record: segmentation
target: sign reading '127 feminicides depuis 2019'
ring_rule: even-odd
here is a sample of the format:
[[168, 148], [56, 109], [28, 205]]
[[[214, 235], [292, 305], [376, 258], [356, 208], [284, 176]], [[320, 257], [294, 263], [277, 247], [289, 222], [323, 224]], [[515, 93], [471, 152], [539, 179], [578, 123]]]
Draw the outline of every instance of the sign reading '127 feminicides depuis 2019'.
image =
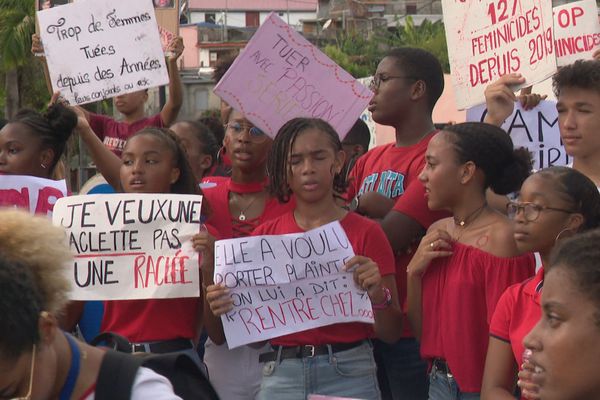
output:
[[484, 88], [502, 76], [511, 73], [521, 73], [527, 80], [522, 86], [528, 86], [546, 79], [556, 71], [556, 61], [554, 50], [552, 4], [547, 0], [442, 0], [443, 12], [453, 84], [459, 109], [464, 109], [484, 102]]
[[169, 80], [155, 15], [151, 0], [79, 0], [70, 4], [38, 12], [37, 17], [53, 90], [58, 91], [72, 104], [83, 104], [166, 84]]
[[191, 238], [200, 230], [202, 196], [194, 195], [159, 194], [110, 194], [98, 195], [69, 196], [58, 200], [54, 208], [53, 224], [65, 228], [68, 243], [75, 259], [69, 274], [73, 289], [71, 299], [76, 300], [112, 300], [193, 297], [198, 297], [200, 293], [198, 254], [193, 248]]

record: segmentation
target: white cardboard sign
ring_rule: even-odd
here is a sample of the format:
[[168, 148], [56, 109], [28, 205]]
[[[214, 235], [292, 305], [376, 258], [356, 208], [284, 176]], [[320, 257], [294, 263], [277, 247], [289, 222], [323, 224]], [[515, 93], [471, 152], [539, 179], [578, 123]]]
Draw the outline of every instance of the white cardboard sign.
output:
[[458, 109], [462, 110], [484, 102], [484, 93], [485, 87], [503, 75], [510, 73], [521, 73], [527, 80], [521, 87], [528, 86], [546, 79], [556, 71], [556, 61], [554, 51], [552, 6], [550, 0], [442, 0], [444, 22], [446, 33], [451, 71]]
[[366, 292], [356, 287], [351, 272], [342, 271], [343, 263], [355, 254], [342, 226], [337, 221], [313, 230], [295, 234], [258, 236], [217, 241], [215, 245], [215, 283], [223, 284], [227, 288], [233, 301], [234, 309], [221, 317], [229, 349], [235, 347], [309, 329], [336, 323], [357, 322], [374, 323], [373, 312], [369, 298]]
[[166, 194], [109, 194], [74, 196], [60, 199], [54, 207], [53, 223], [64, 228], [74, 259], [70, 275], [73, 285], [72, 300], [111, 300], [194, 297], [200, 296], [198, 253], [192, 248], [191, 237], [199, 232], [200, 224], [202, 196]]
[[[534, 160], [533, 168], [537, 170], [551, 166], [564, 166], [570, 163], [571, 159], [567, 154], [561, 141], [558, 120], [558, 115], [555, 101], [543, 100], [534, 109], [526, 111], [521, 107], [520, 102], [516, 102], [514, 111], [505, 121], [502, 127], [510, 136], [515, 147], [525, 147], [531, 152]], [[487, 111], [485, 105], [480, 105], [467, 110], [467, 121], [483, 121]]]
[[41, 35], [53, 90], [58, 91], [72, 104], [83, 104], [166, 84], [169, 80], [155, 15], [151, 0], [80, 0], [74, 3], [38, 12], [37, 17], [39, 22]]
[[0, 175], [0, 207], [13, 207], [27, 209], [33, 214], [43, 214], [51, 216], [54, 206], [58, 199], [67, 196], [67, 189], [65, 180], [56, 181], [32, 176], [8, 175]]
[[572, 63], [579, 59], [591, 59], [594, 51], [600, 47], [600, 22], [598, 16], [598, 8], [595, 0], [582, 0], [555, 7], [553, 8], [554, 17], [555, 47], [558, 67], [564, 66]]

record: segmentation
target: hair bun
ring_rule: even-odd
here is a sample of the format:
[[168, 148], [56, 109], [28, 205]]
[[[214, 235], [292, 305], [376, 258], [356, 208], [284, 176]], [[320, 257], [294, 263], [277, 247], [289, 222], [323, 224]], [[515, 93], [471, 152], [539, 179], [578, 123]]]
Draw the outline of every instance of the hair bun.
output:
[[530, 175], [532, 168], [532, 159], [531, 154], [524, 146], [513, 150], [512, 160], [501, 172], [497, 179], [490, 181], [490, 187], [496, 194], [505, 195], [518, 190], [527, 177]]
[[57, 103], [50, 106], [44, 115], [44, 116], [55, 133], [61, 137], [65, 142], [69, 138], [77, 124], [77, 114], [69, 108], [59, 103]]

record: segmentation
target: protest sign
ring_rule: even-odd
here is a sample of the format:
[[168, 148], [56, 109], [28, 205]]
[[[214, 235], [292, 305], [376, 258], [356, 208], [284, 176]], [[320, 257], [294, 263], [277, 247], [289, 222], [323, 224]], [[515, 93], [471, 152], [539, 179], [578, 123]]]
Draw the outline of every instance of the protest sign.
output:
[[169, 83], [168, 73], [159, 35], [154, 10], [149, 0], [102, 0], [79, 0], [74, 3], [42, 11], [37, 13], [41, 35], [53, 90], [58, 91], [72, 104], [84, 104]]
[[554, 31], [555, 47], [558, 67], [570, 64], [579, 59], [591, 59], [593, 54], [596, 49], [600, 48], [600, 23], [598, 17], [598, 9], [595, 0], [583, 0], [555, 7], [553, 8], [554, 18]]
[[337, 221], [307, 232], [294, 234], [258, 236], [217, 241], [215, 245], [215, 283], [225, 285], [233, 302], [234, 309], [221, 317], [229, 348], [335, 323], [358, 321], [368, 323], [374, 323], [372, 307], [368, 295], [354, 284], [352, 273], [342, 271], [343, 263], [355, 254], [341, 225]]
[[[522, 108], [520, 102], [515, 102], [515, 109], [501, 127], [510, 135], [515, 147], [526, 147], [531, 153], [534, 160], [533, 168], [537, 170], [554, 165], [561, 166], [568, 165], [571, 161], [564, 148], [560, 138], [556, 101], [541, 101], [534, 109], [527, 111]], [[483, 121], [487, 111], [485, 105], [480, 105], [467, 110], [467, 121]]]
[[550, 1], [538, 0], [525, 1], [521, 0], [442, 0], [444, 23], [446, 32], [450, 65], [458, 108], [462, 110], [484, 102], [484, 90], [486, 86], [503, 75], [510, 73], [521, 73], [527, 80], [520, 88], [544, 80], [556, 72], [556, 61], [554, 53], [552, 7]]
[[260, 27], [215, 88], [214, 92], [234, 108], [243, 113], [248, 119], [271, 137], [275, 136], [280, 127], [286, 122], [295, 117], [307, 117], [320, 118], [332, 125], [343, 139], [352, 126], [367, 106], [373, 94], [370, 90], [360, 83], [289, 26], [275, 14], [271, 13]]
[[199, 296], [199, 277], [198, 254], [192, 247], [191, 237], [199, 232], [202, 197], [194, 195], [154, 194], [111, 194], [99, 195], [72, 196], [59, 200], [55, 206], [52, 223], [65, 229], [68, 242], [74, 256], [73, 268], [70, 273], [73, 289], [72, 300], [112, 300], [191, 297]]
[[65, 180], [56, 181], [32, 176], [6, 175], [0, 175], [0, 207], [14, 207], [27, 209], [33, 214], [44, 214], [50, 216], [58, 199], [67, 196], [67, 189]]

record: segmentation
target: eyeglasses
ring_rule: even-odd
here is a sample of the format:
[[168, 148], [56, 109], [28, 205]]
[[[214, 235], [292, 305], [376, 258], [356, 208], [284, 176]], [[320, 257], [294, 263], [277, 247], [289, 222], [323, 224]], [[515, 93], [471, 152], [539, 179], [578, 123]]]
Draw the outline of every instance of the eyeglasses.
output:
[[245, 131], [249, 133], [250, 141], [259, 143], [264, 141], [269, 137], [263, 131], [256, 127], [248, 124], [241, 124], [238, 122], [231, 122], [224, 125], [225, 129], [230, 132], [237, 136], [238, 135]]
[[514, 219], [517, 215], [519, 211], [523, 211], [523, 216], [527, 222], [532, 222], [536, 220], [539, 216], [542, 211], [547, 210], [557, 211], [561, 212], [570, 213], [574, 213], [575, 211], [558, 208], [543, 206], [534, 203], [528, 202], [519, 203], [517, 202], [509, 202], [507, 205], [507, 214], [510, 219]]
[[391, 79], [403, 79], [418, 80], [419, 78], [411, 76], [395, 76], [387, 75], [375, 74], [369, 84], [369, 89], [373, 90], [374, 89], [378, 89], [380, 86], [381, 82], [385, 82]]
[[33, 382], [34, 371], [36, 354], [36, 346], [37, 345], [33, 344], [32, 353], [32, 358], [30, 371], [29, 388], [27, 393], [26, 396], [22, 397], [16, 397], [9, 400], [30, 400], [31, 398]]

